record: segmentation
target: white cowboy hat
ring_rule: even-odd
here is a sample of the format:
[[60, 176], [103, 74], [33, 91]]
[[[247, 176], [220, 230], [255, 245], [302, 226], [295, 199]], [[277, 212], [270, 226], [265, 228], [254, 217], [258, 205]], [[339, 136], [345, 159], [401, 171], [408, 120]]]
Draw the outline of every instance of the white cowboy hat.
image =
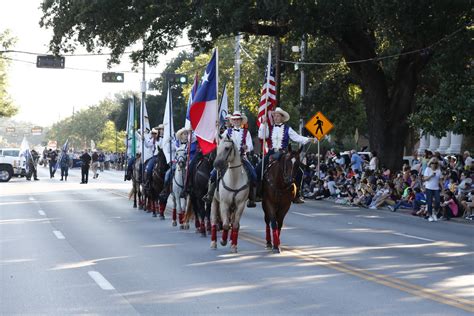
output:
[[151, 133], [154, 133], [158, 134], [158, 129], [154, 128], [152, 128]]
[[164, 125], [163, 124], [159, 124], [157, 127], [157, 129], [164, 129]]
[[234, 111], [234, 112], [230, 117], [230, 119], [240, 119], [242, 120], [242, 124], [246, 124], [248, 120], [246, 116], [239, 111]]
[[177, 139], [181, 139], [182, 134], [185, 132], [189, 132], [189, 130], [183, 127], [184, 128], [182, 128], [176, 132], [176, 137]]
[[274, 114], [277, 113], [281, 115], [282, 115], [283, 119], [283, 122], [287, 122], [290, 118], [290, 117], [289, 113], [283, 110], [282, 108], [278, 107], [273, 111]]

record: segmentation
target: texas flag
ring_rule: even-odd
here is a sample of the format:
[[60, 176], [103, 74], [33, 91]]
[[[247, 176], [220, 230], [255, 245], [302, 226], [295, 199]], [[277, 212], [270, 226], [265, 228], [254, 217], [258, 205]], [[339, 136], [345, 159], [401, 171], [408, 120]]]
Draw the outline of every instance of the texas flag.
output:
[[192, 87], [188, 101], [187, 108], [185, 123], [185, 128], [187, 129], [191, 129], [190, 112], [190, 108], [194, 98], [197, 92], [199, 84], [199, 80], [197, 72], [194, 79], [194, 82]]
[[216, 148], [216, 144], [215, 140], [217, 131], [216, 124], [218, 114], [217, 99], [217, 50], [215, 50], [202, 78], [202, 81], [192, 102], [190, 109], [190, 118], [191, 124], [203, 153], [206, 154], [210, 152]]

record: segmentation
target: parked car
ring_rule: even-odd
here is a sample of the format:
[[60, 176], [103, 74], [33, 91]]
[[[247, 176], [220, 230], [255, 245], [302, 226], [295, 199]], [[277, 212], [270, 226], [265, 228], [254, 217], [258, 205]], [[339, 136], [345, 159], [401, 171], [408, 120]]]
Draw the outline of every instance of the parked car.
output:
[[26, 176], [26, 161], [24, 157], [20, 157], [20, 148], [0, 148], [0, 182], [7, 182], [14, 176]]

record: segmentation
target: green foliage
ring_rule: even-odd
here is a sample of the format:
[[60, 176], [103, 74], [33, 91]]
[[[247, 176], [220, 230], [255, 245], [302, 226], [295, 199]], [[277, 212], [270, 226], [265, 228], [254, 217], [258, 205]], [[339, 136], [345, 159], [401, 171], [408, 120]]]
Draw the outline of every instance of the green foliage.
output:
[[125, 152], [125, 144], [124, 140], [126, 139], [126, 132], [122, 131], [118, 132], [113, 121], [107, 121], [102, 132], [102, 138], [97, 145], [97, 148], [104, 151], [115, 152]]
[[[7, 84], [7, 77], [8, 59], [2, 58], [3, 56], [0, 51], [0, 117], [12, 117], [18, 112], [18, 108], [14, 105], [8, 94], [6, 90]], [[9, 30], [5, 30], [7, 31], [0, 32], [0, 45], [4, 51], [13, 46], [16, 40], [10, 34]]]
[[104, 140], [104, 131], [109, 120], [109, 116], [119, 105], [113, 100], [107, 99], [102, 101], [97, 105], [79, 111], [74, 114], [74, 116], [68, 117], [54, 124], [48, 132], [47, 137], [51, 140], [57, 140], [58, 144], [62, 144], [69, 138], [70, 147], [79, 150], [90, 147], [90, 140], [93, 140], [97, 144]]

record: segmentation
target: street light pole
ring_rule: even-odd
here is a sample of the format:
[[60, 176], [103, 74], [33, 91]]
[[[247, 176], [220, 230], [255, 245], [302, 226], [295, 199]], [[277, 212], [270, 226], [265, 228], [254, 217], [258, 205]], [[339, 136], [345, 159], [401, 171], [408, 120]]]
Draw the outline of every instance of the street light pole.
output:
[[[303, 102], [305, 94], [305, 75], [304, 68], [301, 64], [300, 67], [300, 102], [299, 106], [300, 114], [299, 129], [299, 133], [302, 134], [304, 124], [303, 117]], [[305, 57], [305, 52], [306, 46], [305, 39], [304, 36], [301, 42], [300, 53], [300, 61], [303, 62]]]
[[235, 74], [234, 79], [234, 111], [240, 111], [240, 67], [241, 63], [240, 54], [240, 34], [236, 36], [235, 37], [235, 53], [234, 70]]

